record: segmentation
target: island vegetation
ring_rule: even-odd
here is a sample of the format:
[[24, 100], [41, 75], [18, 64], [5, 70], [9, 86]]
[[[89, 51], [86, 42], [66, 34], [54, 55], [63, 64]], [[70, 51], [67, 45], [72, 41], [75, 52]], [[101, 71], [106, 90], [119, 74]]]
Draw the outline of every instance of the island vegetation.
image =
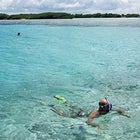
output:
[[120, 18], [124, 17], [127, 18], [136, 17], [140, 18], [140, 15], [138, 14], [120, 14], [106, 13], [102, 14], [104, 13], [87, 14], [73, 14], [61, 12], [45, 12], [47, 13], [32, 14], [34, 13], [28, 14], [15, 14], [11, 15], [0, 13], [0, 20], [13, 20], [28, 19], [65, 19], [80, 18]]

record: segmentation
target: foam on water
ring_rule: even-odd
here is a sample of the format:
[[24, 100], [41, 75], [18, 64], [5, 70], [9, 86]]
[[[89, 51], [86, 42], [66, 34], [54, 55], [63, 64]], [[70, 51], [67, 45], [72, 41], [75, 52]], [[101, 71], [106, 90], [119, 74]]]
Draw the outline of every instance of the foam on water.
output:
[[[115, 139], [124, 140], [131, 139], [138, 140], [140, 131], [139, 120], [140, 102], [139, 104], [140, 80], [140, 30], [139, 26], [124, 26], [123, 22], [119, 19], [116, 19], [117, 24], [121, 22], [123, 26], [109, 26], [105, 27], [107, 21], [102, 19], [96, 19], [103, 25], [99, 27], [92, 26], [94, 27], [87, 27], [92, 21], [90, 18], [86, 23], [80, 20], [82, 19], [75, 19], [78, 24], [77, 26], [70, 26], [70, 23], [74, 20], [69, 20], [69, 26], [53, 26], [56, 25], [60, 25], [59, 20], [50, 21], [54, 23], [41, 25], [42, 22], [46, 23], [46, 20], [37, 21], [40, 25], [36, 25], [36, 21], [19, 21], [21, 24], [15, 24], [16, 21], [0, 21], [0, 53], [1, 51], [0, 60], [1, 60], [0, 67], [0, 140], [44, 140], [48, 139], [53, 140], [63, 140], [67, 139], [74, 140], [117, 140]], [[68, 112], [72, 111], [69, 108], [58, 102], [52, 97], [55, 95], [60, 95], [65, 97], [70, 102], [79, 106], [89, 112], [98, 107], [98, 100], [107, 96], [114, 107], [120, 107], [126, 110], [128, 114], [135, 117], [131, 119], [129, 119], [112, 112], [93, 121], [104, 126], [104, 129], [100, 132], [95, 128], [89, 126], [85, 123], [88, 118], [79, 118], [73, 119], [60, 116], [51, 111], [48, 104], [52, 104]], [[25, 25], [31, 22], [35, 24], [33, 25]], [[21, 32], [21, 36], [17, 36], [17, 32]], [[131, 19], [135, 23], [139, 23], [136, 18], [135, 22]], [[66, 21], [62, 24], [61, 20], [61, 25], [65, 25]], [[129, 23], [130, 19], [124, 22]], [[83, 26], [78, 26], [80, 22]]]

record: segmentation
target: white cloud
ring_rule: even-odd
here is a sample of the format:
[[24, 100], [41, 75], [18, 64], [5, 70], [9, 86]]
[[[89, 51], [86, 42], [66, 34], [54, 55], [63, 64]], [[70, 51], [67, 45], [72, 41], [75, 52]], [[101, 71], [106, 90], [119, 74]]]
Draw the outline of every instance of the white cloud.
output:
[[41, 12], [56, 11], [74, 13], [94, 13], [99, 12], [106, 13], [104, 12], [121, 13], [125, 13], [123, 14], [130, 13], [136, 13], [140, 14], [140, 0], [0, 0], [0, 12], [3, 13], [16, 13], [35, 12]]
[[75, 2], [77, 3], [71, 4], [62, 3], [58, 4], [58, 7], [62, 8], [66, 9], [64, 8], [69, 8], [67, 9], [72, 8], [76, 8], [80, 7], [80, 6], [79, 2]]

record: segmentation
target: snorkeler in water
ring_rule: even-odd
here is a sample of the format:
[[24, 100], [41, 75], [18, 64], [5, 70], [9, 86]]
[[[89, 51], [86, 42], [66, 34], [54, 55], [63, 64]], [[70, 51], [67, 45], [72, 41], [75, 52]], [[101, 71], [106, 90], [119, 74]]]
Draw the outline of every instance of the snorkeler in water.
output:
[[112, 108], [112, 104], [109, 103], [106, 97], [104, 98], [106, 99], [101, 99], [99, 102], [99, 108], [90, 112], [88, 115], [88, 113], [84, 113], [86, 112], [82, 109], [72, 104], [68, 104], [66, 99], [64, 97], [58, 96], [54, 96], [54, 98], [56, 98], [58, 100], [63, 101], [61, 102], [65, 104], [65, 105], [74, 109], [78, 109], [80, 110], [76, 113], [72, 114], [68, 114], [66, 113], [61, 109], [56, 108], [54, 105], [50, 105], [51, 108], [52, 106], [52, 111], [53, 111], [58, 114], [62, 116], [68, 117], [72, 118], [81, 117], [87, 116], [88, 117], [87, 124], [92, 126], [95, 127], [97, 126], [98, 127], [100, 126], [94, 123], [92, 123], [93, 118], [97, 117], [101, 115], [104, 115], [110, 112], [111, 111], [115, 111], [120, 114], [129, 118], [131, 117], [126, 114], [125, 115], [125, 111], [121, 109], [118, 109]]
[[114, 109], [112, 108], [112, 104], [109, 103], [106, 97], [104, 98], [106, 99], [101, 99], [99, 102], [99, 108], [95, 110], [91, 111], [88, 117], [87, 124], [92, 126], [93, 127], [98, 127], [98, 129], [102, 129], [102, 127], [101, 126], [97, 124], [92, 122], [94, 118], [98, 117], [102, 115], [104, 115], [110, 112], [111, 111], [115, 111], [120, 114], [126, 117], [131, 118], [131, 116], [127, 116], [129, 115], [125, 114], [125, 111], [121, 109]]
[[[121, 109], [114, 109], [112, 108], [112, 104], [108, 102], [107, 98], [105, 96], [105, 99], [101, 99], [99, 102], [99, 108], [90, 112], [89, 114], [85, 113], [85, 111], [83, 109], [79, 108], [79, 111], [76, 113], [70, 114], [66, 113], [61, 109], [57, 109], [59, 108], [54, 107], [54, 105], [48, 105], [53, 108], [52, 109], [50, 109], [59, 115], [66, 117], [72, 118], [83, 117], [87, 116], [88, 118], [88, 120], [86, 122], [87, 124], [92, 126], [93, 127], [97, 127], [98, 129], [102, 129], [102, 127], [98, 124], [92, 122], [94, 118], [96, 118], [102, 115], [104, 115], [110, 112], [111, 111], [115, 111], [120, 114], [126, 117], [130, 118], [132, 117], [126, 114], [125, 115], [125, 111]], [[78, 107], [77, 106], [68, 104], [66, 100], [64, 101], [66, 102], [64, 102], [66, 106], [68, 106], [74, 109], [77, 108], [78, 110]], [[59, 96], [58, 95], [58, 99], [57, 97], [53, 97], [56, 98], [58, 101], [60, 98], [61, 101], [61, 95], [59, 99]]]

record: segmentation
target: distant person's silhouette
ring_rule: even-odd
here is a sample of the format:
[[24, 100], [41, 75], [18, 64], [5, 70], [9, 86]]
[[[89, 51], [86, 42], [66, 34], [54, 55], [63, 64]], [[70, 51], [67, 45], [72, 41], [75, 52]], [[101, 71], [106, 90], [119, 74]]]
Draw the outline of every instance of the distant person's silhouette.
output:
[[17, 36], [20, 36], [20, 32], [19, 33], [18, 31]]

